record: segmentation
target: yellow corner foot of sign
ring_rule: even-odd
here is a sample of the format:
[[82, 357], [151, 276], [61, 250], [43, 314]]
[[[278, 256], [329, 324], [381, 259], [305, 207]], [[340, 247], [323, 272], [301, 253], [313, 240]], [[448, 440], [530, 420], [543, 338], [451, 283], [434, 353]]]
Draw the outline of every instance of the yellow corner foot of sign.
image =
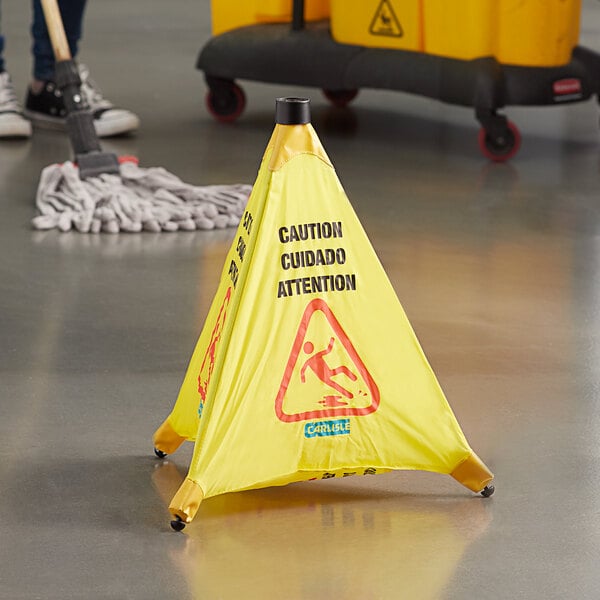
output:
[[451, 476], [464, 486], [476, 493], [481, 493], [483, 497], [488, 497], [492, 495], [494, 491], [494, 486], [490, 484], [494, 477], [487, 467], [476, 454], [473, 452], [451, 472]]
[[169, 507], [169, 510], [174, 517], [171, 521], [171, 527], [176, 531], [182, 531], [187, 524], [191, 522], [196, 514], [204, 497], [203, 492], [199, 485], [190, 479], [186, 478], [173, 498]]
[[165, 458], [169, 454], [174, 453], [185, 440], [186, 438], [179, 435], [173, 428], [167, 418], [156, 431], [153, 437], [154, 448], [154, 452], [157, 457], [161, 459]]

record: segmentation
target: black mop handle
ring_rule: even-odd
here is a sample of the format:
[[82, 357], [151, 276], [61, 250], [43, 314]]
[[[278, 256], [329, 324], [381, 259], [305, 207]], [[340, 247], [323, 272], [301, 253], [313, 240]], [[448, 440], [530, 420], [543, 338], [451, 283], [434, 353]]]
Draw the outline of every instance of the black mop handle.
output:
[[77, 67], [72, 59], [61, 16], [56, 0], [41, 0], [42, 7], [56, 62], [55, 75], [57, 87], [61, 90], [67, 113], [66, 127], [79, 169], [80, 179], [105, 173], [119, 173], [119, 165], [117, 156], [110, 153], [103, 152], [94, 126], [94, 120], [92, 112], [81, 94], [81, 81]]
[[56, 62], [55, 73], [56, 84], [61, 91], [67, 112], [66, 125], [75, 156], [84, 153], [101, 151], [100, 143], [95, 130], [92, 112], [82, 96], [80, 89], [81, 81], [76, 64], [71, 60]]

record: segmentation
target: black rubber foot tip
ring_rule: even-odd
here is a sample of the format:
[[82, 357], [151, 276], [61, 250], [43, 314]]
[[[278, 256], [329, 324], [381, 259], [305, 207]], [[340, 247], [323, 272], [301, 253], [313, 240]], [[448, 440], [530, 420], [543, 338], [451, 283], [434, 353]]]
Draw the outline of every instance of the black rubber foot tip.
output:
[[176, 516], [175, 519], [170, 522], [172, 529], [178, 532], [182, 531], [185, 528], [186, 524], [179, 516]]
[[166, 453], [156, 448], [154, 448], [154, 452], [156, 456], [160, 459], [164, 459], [167, 455]]
[[493, 495], [495, 491], [495, 487], [492, 485], [488, 485], [480, 492], [481, 496], [485, 497], [485, 498], [489, 497]]

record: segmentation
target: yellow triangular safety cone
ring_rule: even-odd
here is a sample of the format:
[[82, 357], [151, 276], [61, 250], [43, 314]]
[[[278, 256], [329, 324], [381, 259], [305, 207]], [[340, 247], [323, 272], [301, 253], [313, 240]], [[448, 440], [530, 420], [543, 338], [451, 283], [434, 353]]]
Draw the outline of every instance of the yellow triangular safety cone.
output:
[[266, 150], [246, 210], [225, 262], [220, 283], [173, 409], [154, 435], [155, 452], [161, 457], [174, 452], [185, 439], [196, 442], [189, 473], [170, 504], [174, 528], [181, 528], [192, 520], [202, 500], [220, 494], [314, 479], [381, 473], [401, 469], [432, 471], [451, 475], [470, 490], [490, 496], [493, 475], [470, 448], [450, 408], [395, 293], [363, 229], [310, 122], [308, 99], [289, 98], [277, 100], [277, 123]]

